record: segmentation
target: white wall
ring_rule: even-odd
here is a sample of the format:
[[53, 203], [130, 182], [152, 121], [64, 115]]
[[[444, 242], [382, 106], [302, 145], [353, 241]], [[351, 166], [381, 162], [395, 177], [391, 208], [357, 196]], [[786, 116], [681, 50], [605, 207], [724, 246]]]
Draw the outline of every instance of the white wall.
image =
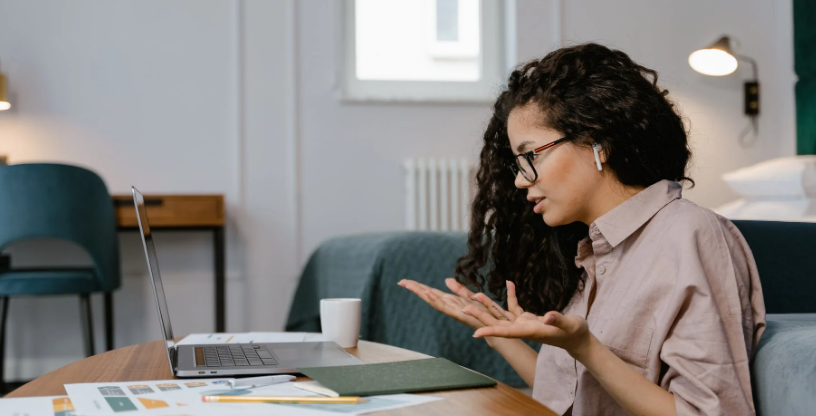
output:
[[[146, 193], [223, 193], [227, 200], [227, 328], [232, 331], [282, 328], [298, 270], [294, 211], [295, 161], [293, 154], [293, 68], [281, 59], [293, 53], [293, 2], [188, 0], [169, 3], [157, 0], [114, 2], [84, 0], [68, 3], [50, 0], [19, 1], [5, 0], [0, 1], [0, 68], [8, 77], [13, 109], [0, 114], [0, 154], [8, 155], [11, 163], [42, 161], [71, 163], [89, 167], [103, 176], [111, 193], [127, 193], [133, 184]], [[31, 378], [82, 357], [78, 301], [72, 298], [14, 299], [11, 305], [6, 379]], [[214, 330], [212, 237], [205, 233], [156, 233], [156, 242], [176, 335]], [[160, 338], [139, 235], [129, 232], [120, 236], [124, 285], [115, 295], [117, 347]], [[14, 266], [60, 262], [82, 263], [82, 252], [52, 242], [12, 247]], [[96, 300], [97, 349], [102, 348], [102, 307]]]
[[[563, 38], [567, 43], [597, 41], [627, 52], [635, 61], [658, 71], [660, 80], [678, 105], [690, 128], [693, 157], [691, 175], [698, 185], [684, 195], [703, 206], [714, 207], [737, 198], [719, 178], [722, 173], [781, 155], [795, 155], [795, 117], [793, 87], [796, 79], [793, 70], [793, 49], [792, 2], [788, 0], [699, 0], [663, 2], [644, 0], [626, 0], [611, 2], [595, 0], [563, 0], [562, 28]], [[750, 65], [741, 62], [737, 73], [723, 78], [710, 77], [694, 72], [687, 63], [688, 53], [715, 42], [723, 33], [739, 39], [741, 46], [734, 52], [754, 58], [758, 62], [761, 93], [761, 112], [758, 143], [746, 150], [738, 145], [737, 137], [749, 121], [743, 114], [743, 82], [751, 77]]]
[[[281, 330], [299, 271], [308, 254], [327, 238], [348, 233], [400, 229], [404, 222], [401, 161], [408, 156], [477, 156], [490, 104], [343, 103], [336, 100], [337, 36], [341, 22], [340, 0], [257, 0], [105, 1], [0, 0], [0, 68], [8, 77], [15, 109], [0, 113], [0, 154], [8, 154], [11, 162], [58, 161], [89, 166], [103, 176], [112, 192], [123, 193], [134, 183], [145, 192], [209, 192], [226, 194], [228, 221], [228, 330]], [[517, 0], [516, 55], [520, 61], [546, 54], [555, 44], [595, 41], [625, 50], [637, 61], [656, 70], [689, 121], [695, 153], [692, 175], [699, 185], [685, 195], [710, 208], [734, 198], [719, 179], [721, 172], [794, 151], [791, 0], [735, 0], [678, 2], [578, 0]], [[75, 298], [14, 300], [12, 306], [7, 379], [32, 377], [82, 357], [78, 304]], [[167, 232], [156, 238], [177, 334], [213, 330], [212, 267], [210, 237]], [[747, 121], [741, 113], [744, 70], [730, 78], [707, 78], [692, 71], [685, 62], [690, 51], [714, 41], [723, 32], [742, 39], [742, 52], [759, 61], [763, 95], [759, 142], [752, 148], [740, 149], [735, 138]], [[137, 235], [122, 234], [123, 288], [116, 294], [117, 346], [158, 339], [154, 308]], [[77, 257], [41, 244], [15, 249], [15, 264]], [[97, 304], [98, 344], [101, 348], [101, 307]]]
[[303, 241], [305, 254], [313, 251], [321, 241], [335, 235], [402, 228], [404, 223], [403, 184], [401, 162], [405, 157], [438, 156], [467, 156], [476, 159], [482, 134], [490, 115], [490, 104], [348, 103], [337, 101], [334, 84], [339, 63], [331, 58], [341, 55], [337, 49], [340, 45], [336, 38], [341, 22], [341, 1], [304, 0], [299, 2], [298, 24], [299, 46], [298, 107], [299, 127], [298, 138], [302, 149], [301, 172]]

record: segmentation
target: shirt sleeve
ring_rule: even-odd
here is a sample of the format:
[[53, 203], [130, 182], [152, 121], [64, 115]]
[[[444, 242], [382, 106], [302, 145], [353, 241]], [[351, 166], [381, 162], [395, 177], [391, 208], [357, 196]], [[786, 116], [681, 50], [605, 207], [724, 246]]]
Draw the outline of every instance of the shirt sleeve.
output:
[[684, 236], [673, 249], [677, 267], [676, 283], [665, 311], [670, 325], [660, 352], [663, 369], [659, 384], [673, 394], [678, 415], [755, 415], [750, 381], [749, 364], [754, 335], [754, 310], [751, 306], [752, 287], [758, 278], [753, 258], [742, 237], [733, 225], [712, 213], [700, 210], [691, 217], [679, 222], [686, 229], [677, 233]]

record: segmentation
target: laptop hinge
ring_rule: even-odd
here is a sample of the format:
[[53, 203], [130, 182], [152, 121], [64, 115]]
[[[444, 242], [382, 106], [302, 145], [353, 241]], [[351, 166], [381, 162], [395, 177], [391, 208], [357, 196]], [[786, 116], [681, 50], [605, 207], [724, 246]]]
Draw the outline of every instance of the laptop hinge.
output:
[[178, 349], [176, 346], [172, 346], [174, 347], [171, 347], [171, 353], [170, 355], [172, 363], [172, 367], [174, 372], [177, 371], [178, 365]]

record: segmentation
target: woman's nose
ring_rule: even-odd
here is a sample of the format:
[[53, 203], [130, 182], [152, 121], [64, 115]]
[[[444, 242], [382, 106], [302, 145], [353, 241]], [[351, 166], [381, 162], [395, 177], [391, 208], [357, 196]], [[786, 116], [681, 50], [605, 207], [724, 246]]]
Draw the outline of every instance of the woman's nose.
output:
[[532, 183], [524, 177], [522, 173], [519, 171], [516, 175], [514, 182], [514, 184], [517, 188], [522, 189], [530, 187]]

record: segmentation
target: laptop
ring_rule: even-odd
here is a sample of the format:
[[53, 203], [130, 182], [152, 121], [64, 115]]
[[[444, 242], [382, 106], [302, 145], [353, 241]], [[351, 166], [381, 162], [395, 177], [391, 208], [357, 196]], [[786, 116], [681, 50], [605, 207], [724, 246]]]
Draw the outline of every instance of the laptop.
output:
[[166, 345], [166, 350], [172, 373], [178, 377], [199, 377], [257, 375], [290, 373], [297, 373], [297, 368], [351, 365], [362, 364], [357, 358], [350, 354], [333, 342], [310, 342], [233, 344], [175, 345], [168, 307], [160, 275], [155, 249], [142, 194], [132, 186], [133, 198], [149, 271], [155, 296], [162, 334]]

